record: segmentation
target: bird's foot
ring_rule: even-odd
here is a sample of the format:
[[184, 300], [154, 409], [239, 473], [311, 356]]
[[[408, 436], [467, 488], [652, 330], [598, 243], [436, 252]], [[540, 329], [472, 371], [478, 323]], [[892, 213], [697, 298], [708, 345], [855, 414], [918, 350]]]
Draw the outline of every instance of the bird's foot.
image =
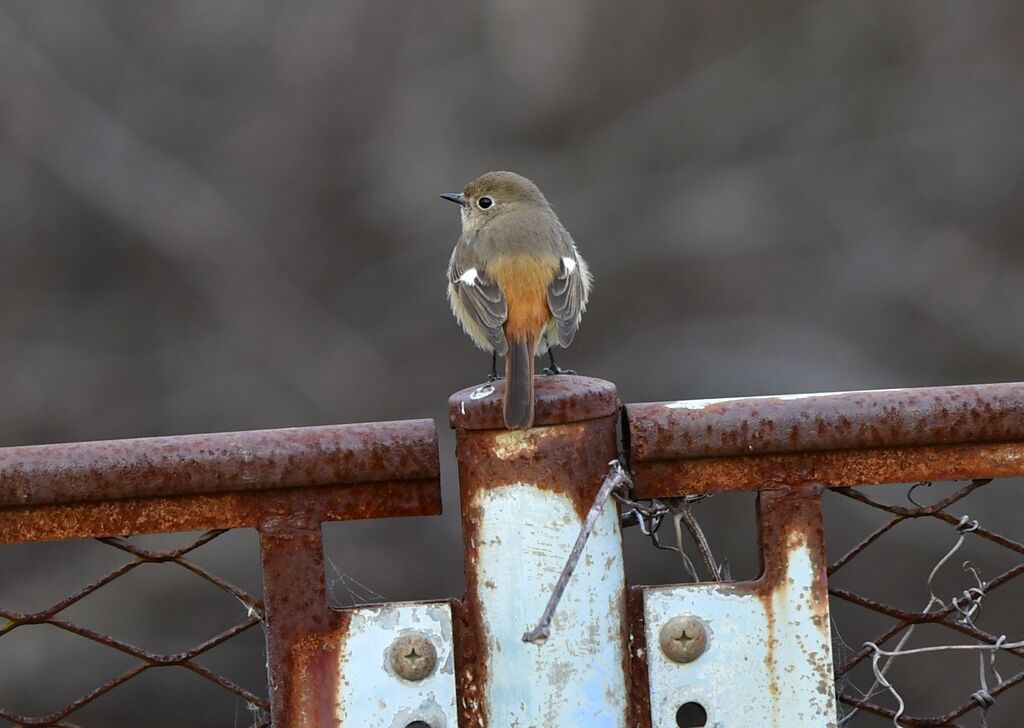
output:
[[549, 358], [549, 366], [543, 369], [542, 373], [546, 375], [577, 375], [576, 371], [569, 369], [563, 369], [557, 365], [554, 356], [553, 350], [549, 348], [547, 353]]
[[552, 366], [546, 367], [541, 371], [545, 375], [577, 375], [576, 370], [562, 368], [554, 363]]
[[491, 370], [487, 377], [487, 383], [491, 384], [503, 378], [503, 377], [498, 374], [497, 361], [497, 353], [492, 351], [492, 365]]

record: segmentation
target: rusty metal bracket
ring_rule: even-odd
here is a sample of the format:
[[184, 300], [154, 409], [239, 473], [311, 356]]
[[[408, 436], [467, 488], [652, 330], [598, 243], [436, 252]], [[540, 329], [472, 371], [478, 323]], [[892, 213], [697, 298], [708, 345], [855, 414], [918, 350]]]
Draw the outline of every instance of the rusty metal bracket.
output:
[[836, 709], [832, 673], [831, 644], [819, 493], [812, 489], [761, 493], [759, 508], [762, 535], [763, 573], [757, 581], [706, 583], [642, 588], [652, 728], [675, 728], [680, 710], [703, 710], [709, 726], [753, 725], [827, 728], [836, 726]]

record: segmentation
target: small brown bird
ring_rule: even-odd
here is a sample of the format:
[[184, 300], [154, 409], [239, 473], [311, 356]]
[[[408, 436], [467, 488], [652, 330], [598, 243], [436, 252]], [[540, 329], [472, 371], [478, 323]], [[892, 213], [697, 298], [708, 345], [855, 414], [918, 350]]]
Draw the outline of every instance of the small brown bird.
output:
[[477, 346], [492, 353], [492, 379], [496, 378], [496, 356], [505, 356], [504, 422], [509, 429], [531, 428], [534, 418], [534, 356], [548, 352], [551, 366], [545, 372], [564, 373], [555, 363], [551, 347], [558, 345], [566, 347], [572, 342], [588, 300], [592, 278], [571, 237], [536, 184], [510, 171], [489, 172], [469, 183], [461, 193], [447, 193], [440, 196], [461, 206], [462, 234], [452, 254], [448, 270], [448, 296], [455, 317]]

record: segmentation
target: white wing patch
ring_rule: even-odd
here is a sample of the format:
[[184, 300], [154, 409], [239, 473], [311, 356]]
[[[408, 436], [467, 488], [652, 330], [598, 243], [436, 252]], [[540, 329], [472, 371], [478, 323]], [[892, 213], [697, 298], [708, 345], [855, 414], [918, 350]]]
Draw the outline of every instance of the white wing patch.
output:
[[572, 274], [577, 266], [576, 262], [573, 258], [569, 257], [563, 257], [562, 262], [568, 273]]
[[459, 278], [459, 281], [470, 286], [474, 286], [479, 275], [476, 267], [467, 269]]

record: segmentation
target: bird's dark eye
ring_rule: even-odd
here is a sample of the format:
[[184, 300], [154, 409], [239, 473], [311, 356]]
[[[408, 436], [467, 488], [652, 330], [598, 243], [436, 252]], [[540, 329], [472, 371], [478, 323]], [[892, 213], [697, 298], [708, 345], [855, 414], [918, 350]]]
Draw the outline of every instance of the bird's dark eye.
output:
[[478, 199], [478, 206], [482, 209], [486, 209], [492, 206], [493, 200], [489, 197], [485, 196]]

